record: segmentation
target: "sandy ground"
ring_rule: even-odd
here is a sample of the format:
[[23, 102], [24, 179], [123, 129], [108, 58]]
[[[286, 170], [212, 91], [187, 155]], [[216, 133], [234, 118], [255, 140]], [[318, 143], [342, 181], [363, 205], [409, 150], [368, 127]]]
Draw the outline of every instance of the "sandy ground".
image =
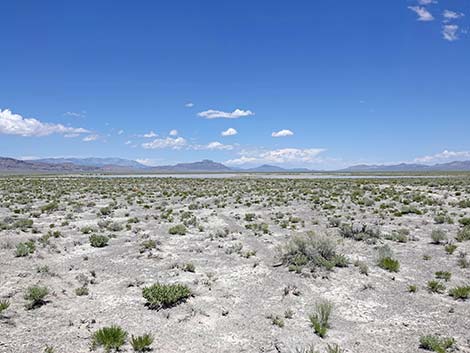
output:
[[[447, 294], [449, 288], [470, 284], [470, 269], [459, 266], [459, 259], [470, 251], [470, 241], [456, 242], [454, 238], [463, 227], [458, 221], [470, 215], [470, 209], [458, 204], [470, 198], [470, 183], [468, 178], [393, 180], [339, 180], [173, 179], [15, 178], [0, 178], [0, 224], [0, 299], [8, 300], [10, 305], [0, 316], [0, 352], [30, 353], [43, 352], [46, 346], [54, 347], [54, 352], [73, 353], [90, 352], [91, 335], [99, 328], [115, 324], [135, 335], [151, 332], [154, 336], [153, 352], [301, 352], [311, 344], [323, 353], [328, 344], [337, 344], [346, 352], [425, 352], [419, 346], [419, 337], [430, 334], [453, 337], [456, 343], [449, 351], [470, 352], [470, 300], [457, 300]], [[294, 235], [308, 232], [329, 237], [349, 260], [349, 266], [330, 270], [304, 268], [299, 274], [280, 263], [280, 250]], [[142, 288], [157, 282], [186, 284], [194, 295], [183, 303], [163, 310], [149, 310], [142, 295]], [[356, 225], [366, 224], [381, 230], [376, 243], [345, 238], [331, 218]], [[320, 300], [330, 300], [334, 305], [326, 338], [316, 335], [308, 319]], [[377, 266], [377, 246], [389, 245], [400, 264], [400, 272], [392, 273]], [[23, 295], [28, 287], [37, 284], [50, 289], [45, 304], [30, 311]], [[436, 271], [449, 271], [452, 275], [443, 293], [432, 293], [427, 288], [428, 281], [434, 280]], [[28, 256], [15, 256], [16, 244], [34, 239], [36, 250]], [[108, 246], [100, 248], [91, 247], [89, 240], [90, 234], [102, 234], [110, 237]], [[410, 232], [405, 243], [388, 239], [393, 231], [405, 228]], [[448, 238], [442, 244], [432, 244], [430, 235], [434, 229], [442, 229]], [[186, 235], [169, 235], [169, 227], [186, 222]], [[13, 224], [20, 219], [33, 219], [33, 227], [23, 229]], [[42, 236], [55, 230], [61, 233], [44, 245], [39, 241]], [[355, 263], [356, 259], [368, 264], [368, 275], [361, 274]], [[157, 249], [143, 249], [142, 241], [156, 240]], [[254, 231], [250, 224], [267, 224], [268, 232]], [[445, 244], [454, 243], [458, 246], [453, 255], [445, 252]], [[270, 315], [283, 317], [283, 328], [273, 324]], [[88, 295], [78, 296], [74, 291], [83, 285], [89, 289]], [[452, 223], [435, 222], [438, 214], [446, 214]], [[194, 264], [195, 272], [183, 271], [186, 263]], [[58, 205], [50, 210], [40, 208], [55, 201]], [[126, 342], [121, 351], [132, 352], [130, 344]], [[417, 293], [408, 292], [409, 285], [417, 285]], [[422, 214], [406, 212], [413, 206]], [[255, 215], [253, 220], [245, 220], [250, 212]], [[293, 317], [285, 318], [286, 311], [291, 311]], [[91, 227], [91, 233], [84, 233], [85, 227]], [[165, 217], [171, 208], [173, 216]]]

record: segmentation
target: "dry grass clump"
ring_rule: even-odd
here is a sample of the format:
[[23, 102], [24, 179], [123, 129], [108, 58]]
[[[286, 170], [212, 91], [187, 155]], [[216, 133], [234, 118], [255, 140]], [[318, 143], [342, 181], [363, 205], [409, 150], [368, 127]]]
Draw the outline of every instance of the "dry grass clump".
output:
[[281, 250], [281, 259], [284, 264], [288, 266], [290, 270], [301, 271], [302, 268], [307, 266], [313, 269], [317, 267], [322, 267], [327, 269], [331, 269], [336, 266], [341, 267], [347, 266], [348, 262], [344, 256], [336, 251], [336, 244], [331, 238], [324, 236], [319, 236], [311, 232], [311, 233], [295, 235]]

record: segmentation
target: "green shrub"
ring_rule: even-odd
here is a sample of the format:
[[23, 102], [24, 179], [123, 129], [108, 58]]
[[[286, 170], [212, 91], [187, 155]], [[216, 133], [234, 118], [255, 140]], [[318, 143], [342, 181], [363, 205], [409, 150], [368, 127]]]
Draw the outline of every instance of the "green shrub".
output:
[[442, 293], [446, 290], [445, 285], [440, 282], [435, 280], [430, 280], [432, 281], [428, 281], [427, 286], [428, 290], [433, 293]]
[[312, 233], [309, 233], [305, 235], [295, 235], [284, 247], [280, 249], [281, 253], [281, 259], [283, 263], [293, 269], [297, 269], [301, 271], [302, 267], [309, 266], [312, 268], [319, 267], [330, 269], [336, 266], [343, 267], [347, 265], [347, 259], [336, 252], [336, 246], [333, 241], [333, 240], [324, 236], [318, 236]]
[[337, 344], [331, 345], [328, 344], [326, 349], [326, 353], [345, 353], [345, 350], [344, 350], [338, 345]]
[[89, 291], [87, 287], [83, 286], [84, 287], [79, 287], [75, 289], [75, 294], [78, 296], [85, 296], [89, 294]]
[[278, 315], [274, 315], [272, 314], [268, 316], [268, 319], [270, 319], [272, 324], [281, 328], [283, 328], [285, 325], [284, 321], [282, 317]]
[[245, 221], [250, 222], [251, 222], [255, 219], [256, 215], [253, 213], [249, 213], [245, 214], [245, 218], [244, 216]]
[[435, 273], [436, 278], [438, 279], [442, 279], [446, 281], [447, 283], [451, 278], [452, 274], [450, 272], [444, 271], [439, 271]]
[[448, 244], [445, 246], [445, 250], [448, 254], [452, 255], [455, 251], [457, 249], [457, 245], [453, 244]]
[[114, 325], [109, 327], [104, 327], [95, 332], [92, 337], [92, 348], [93, 350], [99, 347], [103, 347], [107, 353], [112, 350], [117, 351], [125, 344], [127, 336], [127, 332], [120, 327]]
[[56, 352], [54, 347], [52, 346], [46, 345], [46, 346], [43, 352], [46, 353], [54, 353]]
[[9, 308], [10, 304], [11, 303], [7, 300], [0, 300], [0, 316], [1, 316], [3, 312]]
[[89, 239], [90, 245], [93, 247], [97, 247], [99, 248], [104, 247], [108, 245], [109, 239], [107, 236], [101, 235], [96, 235], [94, 234], [89, 237]]
[[24, 296], [24, 299], [29, 301], [30, 302], [26, 305], [27, 309], [33, 309], [40, 306], [44, 305], [46, 303], [44, 299], [48, 294], [49, 292], [48, 288], [39, 286], [35, 285], [37, 286], [34, 286], [28, 287]]
[[453, 222], [452, 218], [449, 216], [445, 214], [439, 214], [434, 217], [435, 224], [442, 224], [447, 223], [452, 224]]
[[378, 266], [390, 272], [398, 272], [400, 267], [399, 261], [388, 257], [379, 259]]
[[174, 226], [169, 229], [169, 234], [174, 235], [184, 235], [187, 233], [187, 229], [186, 226], [182, 224], [179, 224]]
[[112, 211], [110, 207], [111, 206], [105, 206], [107, 207], [100, 208], [99, 212], [100, 212], [101, 215], [105, 216], [110, 215]]
[[153, 336], [152, 335], [147, 333], [141, 336], [136, 336], [132, 335], [130, 342], [132, 347], [135, 352], [144, 352], [149, 351], [151, 350], [151, 346], [154, 340]]
[[24, 231], [30, 228], [32, 228], [33, 224], [33, 220], [27, 219], [18, 219], [12, 226], [13, 229], [19, 229]]
[[49, 203], [45, 205], [44, 205], [40, 208], [42, 212], [51, 212], [57, 210], [59, 207], [59, 205], [57, 201], [52, 201], [54, 202]]
[[380, 237], [380, 231], [378, 228], [363, 224], [362, 225], [352, 224], [348, 224], [344, 223], [340, 225], [339, 233], [342, 237], [349, 238], [353, 239], [357, 241], [365, 241], [375, 243]]
[[470, 298], [470, 286], [459, 286], [449, 290], [449, 295], [456, 299], [460, 299], [465, 300]]
[[443, 230], [439, 229], [436, 229], [431, 232], [431, 239], [433, 244], [440, 244], [445, 241], [447, 240], [447, 236], [445, 232]]
[[178, 304], [191, 296], [191, 290], [187, 286], [179, 284], [169, 284], [167, 285], [158, 283], [151, 286], [143, 288], [142, 292], [143, 296], [147, 301], [147, 305], [152, 309], [168, 308]]
[[450, 348], [454, 345], [455, 341], [453, 338], [441, 338], [437, 336], [431, 335], [428, 335], [420, 337], [420, 348], [427, 350], [432, 351], [439, 353], [444, 353]]
[[464, 226], [470, 226], [470, 217], [464, 217], [466, 218], [461, 218], [459, 221], [460, 224]]
[[390, 272], [398, 272], [400, 266], [399, 261], [393, 258], [393, 254], [389, 246], [388, 245], [384, 245], [384, 246], [378, 248], [378, 252], [377, 263], [379, 267], [386, 270]]
[[148, 239], [150, 240], [146, 240], [141, 243], [143, 249], [148, 249], [146, 250], [155, 249], [157, 246], [156, 241], [154, 240]]
[[79, 230], [84, 234], [91, 234], [89, 233], [93, 232], [94, 229], [90, 226], [86, 226], [84, 227], [83, 227]]
[[327, 331], [330, 327], [329, 320], [333, 306], [333, 304], [328, 301], [323, 301], [316, 304], [315, 308], [315, 312], [310, 315], [309, 318], [311, 325], [314, 329], [315, 332], [319, 337], [324, 338], [326, 335]]
[[470, 240], [470, 226], [466, 225], [468, 226], [465, 226], [461, 229], [459, 231], [456, 236], [456, 240], [460, 242]]
[[408, 292], [413, 293], [417, 292], [418, 289], [416, 285], [409, 285], [408, 288]]
[[15, 254], [16, 257], [24, 257], [34, 253], [36, 249], [35, 243], [32, 241], [29, 241], [25, 242], [17, 244]]

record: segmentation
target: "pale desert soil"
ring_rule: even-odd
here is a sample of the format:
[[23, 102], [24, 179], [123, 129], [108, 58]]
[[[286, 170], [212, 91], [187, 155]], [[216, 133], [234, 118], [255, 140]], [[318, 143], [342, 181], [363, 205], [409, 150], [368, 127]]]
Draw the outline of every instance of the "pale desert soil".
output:
[[[298, 180], [243, 179], [179, 180], [169, 179], [19, 178], [0, 178], [0, 221], [6, 226], [0, 232], [0, 299], [8, 299], [10, 306], [0, 316], [0, 352], [41, 353], [48, 344], [61, 353], [90, 352], [90, 337], [99, 328], [117, 323], [130, 334], [152, 333], [155, 337], [153, 352], [295, 352], [313, 344], [321, 352], [330, 344], [338, 344], [345, 352], [358, 353], [383, 352], [426, 352], [419, 348], [419, 338], [427, 333], [455, 338], [454, 352], [470, 352], [470, 300], [457, 300], [448, 295], [448, 288], [470, 284], [470, 269], [458, 266], [458, 259], [470, 251], [470, 241], [454, 242], [454, 238], [462, 227], [458, 220], [470, 216], [470, 208], [458, 206], [460, 201], [470, 199], [470, 180], [466, 178], [415, 180]], [[293, 236], [311, 231], [331, 238], [350, 263], [349, 267], [306, 269], [297, 273], [280, 264], [279, 251]], [[142, 295], [142, 288], [157, 282], [186, 284], [194, 295], [184, 303], [163, 310], [149, 310]], [[316, 303], [326, 299], [333, 303], [331, 326], [325, 338], [318, 337], [308, 321]], [[381, 231], [375, 243], [342, 237], [332, 218], [357, 225], [367, 224]], [[24, 290], [36, 283], [50, 288], [46, 304], [32, 310], [25, 309]], [[377, 246], [389, 245], [400, 264], [400, 272], [392, 273], [377, 266]], [[427, 282], [434, 279], [437, 271], [452, 272], [444, 293], [432, 293], [427, 290]], [[454, 254], [448, 254], [442, 245], [431, 244], [430, 234], [435, 229], [445, 230], [448, 242], [458, 246]], [[92, 233], [111, 236], [107, 247], [97, 248], [90, 246], [89, 235], [81, 231], [86, 226], [92, 226]], [[36, 252], [24, 257], [15, 256], [16, 245], [29, 239], [36, 240]], [[387, 239], [392, 232], [403, 228], [409, 229], [408, 241], [402, 243]], [[187, 220], [187, 235], [170, 235], [168, 229]], [[292, 318], [283, 318], [284, 328], [274, 325], [268, 315], [283, 316], [288, 309], [292, 311]], [[34, 220], [32, 228], [20, 229], [12, 226], [14, 220], [24, 218]], [[51, 230], [62, 233], [44, 246], [38, 240]], [[268, 224], [269, 233], [247, 229], [247, 224]], [[409, 206], [417, 207], [423, 214], [394, 215]], [[369, 268], [368, 275], [361, 274], [354, 263], [357, 259], [365, 262]], [[441, 213], [448, 215], [454, 223], [436, 224], [435, 216]], [[157, 248], [144, 250], [141, 243], [149, 239], [157, 241]], [[83, 284], [89, 289], [89, 295], [77, 296], [74, 291]], [[41, 206], [56, 200], [57, 209], [41, 211]], [[103, 226], [106, 220], [119, 224], [115, 231]], [[195, 272], [183, 271], [182, 266], [188, 263], [194, 264]], [[298, 217], [283, 228], [276, 215], [285, 220]], [[169, 208], [173, 210], [173, 221], [163, 218]], [[180, 216], [182, 211], [190, 211], [194, 221]], [[253, 221], [244, 220], [247, 213], [256, 214]], [[417, 285], [417, 293], [408, 292], [409, 285]], [[121, 351], [132, 352], [128, 342]], [[288, 291], [286, 287], [297, 288], [296, 295]], [[99, 212], [106, 205], [110, 214]], [[128, 223], [136, 217], [139, 223]]]

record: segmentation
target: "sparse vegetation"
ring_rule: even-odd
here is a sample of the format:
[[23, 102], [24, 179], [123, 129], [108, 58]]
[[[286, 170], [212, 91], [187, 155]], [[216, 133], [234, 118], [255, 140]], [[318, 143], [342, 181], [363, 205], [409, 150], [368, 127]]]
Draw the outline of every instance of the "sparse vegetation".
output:
[[377, 262], [379, 267], [386, 270], [390, 272], [398, 272], [400, 267], [399, 261], [393, 258], [393, 254], [389, 246], [386, 245], [378, 249], [378, 258]]
[[317, 303], [315, 307], [315, 311], [309, 317], [310, 322], [315, 332], [319, 337], [323, 338], [327, 335], [327, 331], [330, 327], [329, 319], [330, 319], [331, 312], [333, 308], [333, 304], [328, 301], [322, 301]]
[[187, 233], [187, 229], [185, 225], [181, 224], [174, 226], [169, 229], [169, 234], [174, 235], [184, 235]]
[[89, 237], [90, 246], [100, 248], [107, 246], [109, 241], [109, 239], [107, 236], [101, 235], [96, 235], [94, 234]]
[[449, 295], [456, 299], [460, 299], [465, 300], [470, 298], [470, 286], [458, 286], [449, 290]]
[[[322, 353], [355, 352], [359, 348], [350, 342], [360, 342], [362, 350], [379, 351], [384, 348], [376, 342], [388, 341], [392, 350], [416, 350], [422, 327], [437, 327], [444, 333], [451, 333], [460, 342], [448, 347], [440, 335], [433, 336], [420, 348], [448, 352], [459, 349], [466, 334], [463, 312], [470, 298], [468, 279], [470, 244], [466, 236], [469, 226], [470, 208], [459, 207], [459, 201], [470, 199], [469, 176], [457, 175], [436, 178], [312, 179], [306, 174], [298, 178], [257, 178], [249, 177], [198, 179], [118, 177], [5, 176], [0, 179], [0, 254], [3, 258], [0, 321], [7, 331], [7, 350], [20, 351], [25, 347], [39, 351], [58, 352], [88, 349], [79, 336], [69, 335], [69, 331], [97, 333], [100, 327], [118, 321], [122, 328], [129, 328], [129, 336], [102, 332], [102, 341], [95, 341], [94, 348], [100, 351], [144, 351], [173, 349], [175, 327], [198, 328], [200, 336], [187, 331], [181, 338], [195, 339], [178, 341], [179, 349], [189, 351], [203, 347], [210, 353], [219, 348], [207, 343], [212, 337], [225, 337], [230, 327], [231, 347], [236, 352], [277, 348], [267, 346], [268, 339], [288, 353], [287, 341], [304, 348], [297, 352]], [[32, 324], [54, 333], [54, 340], [36, 342]], [[392, 324], [385, 330], [374, 330], [385, 321], [381, 307], [398, 322], [403, 322], [407, 328]], [[428, 308], [447, 315], [423, 315], [422, 310], [402, 310], [410, 304], [417, 308]], [[311, 336], [300, 334], [289, 340], [283, 340], [300, 327], [309, 330]], [[63, 328], [52, 319], [68, 307]], [[154, 344], [147, 323], [153, 320], [158, 326]], [[335, 301], [335, 307], [318, 299], [322, 293]], [[339, 339], [338, 332], [346, 337], [341, 347], [331, 344]], [[318, 341], [315, 335], [326, 338], [314, 349], [309, 343]], [[151, 310], [134, 310], [145, 303]], [[411, 342], [412, 347], [404, 347], [403, 342]], [[355, 268], [342, 269], [351, 263]], [[331, 326], [341, 331], [329, 331]]]
[[181, 302], [185, 300], [191, 296], [191, 290], [187, 286], [179, 284], [160, 284], [158, 283], [151, 286], [143, 288], [142, 292], [143, 296], [147, 301], [149, 308], [154, 309], [167, 308], [176, 305]]
[[33, 309], [43, 305], [46, 303], [44, 299], [49, 293], [48, 287], [40, 286], [37, 285], [35, 286], [28, 287], [25, 293], [24, 298], [26, 300], [30, 302], [26, 305], [27, 309]]
[[441, 337], [433, 335], [428, 335], [420, 337], [420, 348], [431, 351], [439, 353], [446, 353], [448, 349], [452, 347], [455, 343], [455, 340], [452, 338]]
[[153, 344], [154, 340], [153, 336], [150, 334], [146, 333], [146, 334], [140, 336], [136, 336], [132, 335], [130, 342], [132, 347], [135, 352], [143, 352], [150, 351], [151, 349], [151, 345]]
[[115, 325], [108, 327], [104, 327], [98, 330], [93, 334], [92, 339], [92, 348], [93, 350], [99, 347], [103, 347], [106, 352], [117, 351], [125, 344], [127, 336], [127, 332], [120, 327]]

